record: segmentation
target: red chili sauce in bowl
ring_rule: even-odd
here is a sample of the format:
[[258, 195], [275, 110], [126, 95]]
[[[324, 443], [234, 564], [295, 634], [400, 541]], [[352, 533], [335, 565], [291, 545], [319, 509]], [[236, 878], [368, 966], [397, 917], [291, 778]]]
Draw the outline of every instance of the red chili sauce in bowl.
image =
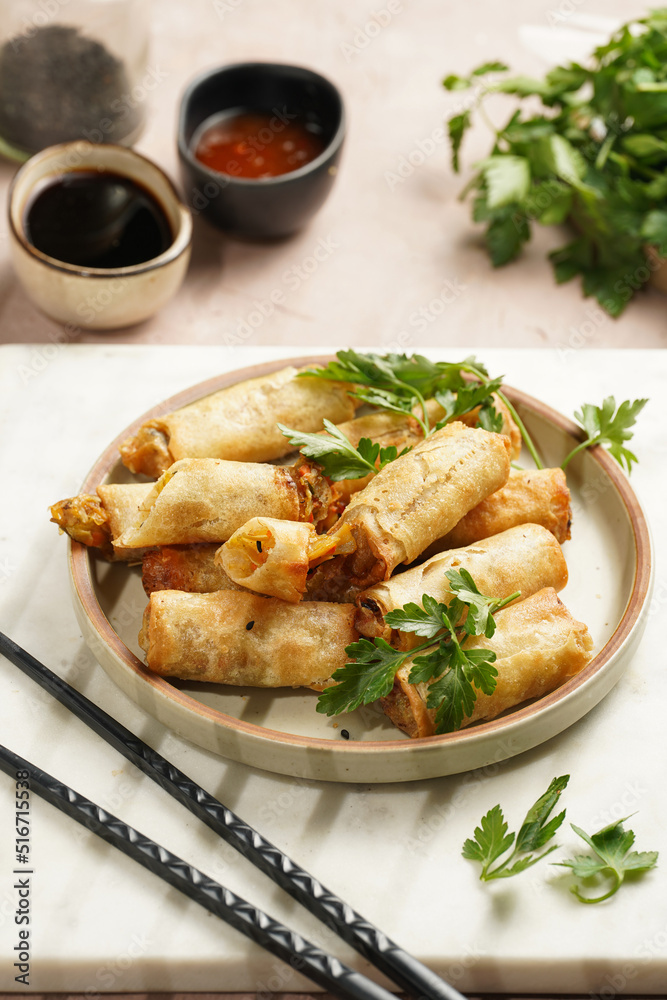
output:
[[195, 157], [211, 170], [236, 177], [259, 180], [278, 176], [297, 170], [316, 159], [325, 150], [325, 143], [318, 127], [297, 115], [283, 112], [237, 111], [209, 118], [198, 130], [193, 138], [192, 147]]

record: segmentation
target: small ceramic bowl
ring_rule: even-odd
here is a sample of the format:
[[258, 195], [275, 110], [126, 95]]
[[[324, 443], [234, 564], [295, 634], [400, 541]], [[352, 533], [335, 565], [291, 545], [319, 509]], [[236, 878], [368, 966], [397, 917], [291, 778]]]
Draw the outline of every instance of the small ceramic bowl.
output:
[[[266, 239], [288, 236], [303, 227], [323, 204], [335, 180], [345, 134], [345, 115], [342, 97], [334, 85], [319, 74], [303, 67], [269, 63], [241, 63], [205, 72], [191, 83], [182, 97], [178, 133], [178, 149], [186, 197], [195, 215], [200, 214], [232, 236], [254, 239]], [[193, 143], [205, 123], [226, 111], [269, 112], [273, 115], [295, 114], [318, 128], [325, 144], [324, 152], [304, 166], [279, 176], [257, 179], [226, 175], [204, 165], [194, 156]]]
[[[46, 315], [67, 325], [94, 330], [112, 330], [141, 322], [163, 307], [179, 288], [186, 272], [191, 250], [192, 218], [168, 177], [157, 165], [129, 148], [108, 144], [94, 144], [78, 141], [47, 148], [31, 158], [16, 173], [9, 192], [9, 238], [11, 258], [17, 275], [27, 294]], [[125, 267], [105, 268], [83, 266], [63, 262], [36, 249], [26, 235], [25, 215], [36, 191], [66, 174], [76, 172], [103, 171], [117, 174], [135, 181], [152, 195], [165, 215], [172, 233], [172, 243], [162, 254], [144, 262]], [[73, 224], [76, 220], [63, 218], [63, 228]]]

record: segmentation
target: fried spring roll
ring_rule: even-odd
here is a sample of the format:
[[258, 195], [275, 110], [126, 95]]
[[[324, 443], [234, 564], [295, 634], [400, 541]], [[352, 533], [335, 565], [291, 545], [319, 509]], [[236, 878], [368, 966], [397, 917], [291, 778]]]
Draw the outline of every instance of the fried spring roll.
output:
[[559, 468], [538, 470], [520, 470], [512, 469], [507, 484], [476, 506], [444, 537], [435, 541], [424, 554], [428, 557], [437, 552], [468, 545], [518, 525], [526, 523], [540, 524], [551, 532], [561, 544], [570, 538], [571, 516], [570, 495], [564, 471]]
[[[353, 445], [357, 447], [361, 438], [369, 438], [383, 448], [394, 446], [400, 451], [405, 447], [412, 448], [423, 440], [422, 429], [414, 417], [388, 411], [375, 411], [339, 425], [339, 429], [346, 435]], [[494, 405], [503, 418], [503, 425], [500, 432], [510, 438], [512, 460], [516, 460], [520, 453], [522, 440], [520, 432], [505, 404], [498, 397], [494, 396]], [[351, 495], [368, 485], [372, 478], [371, 474], [364, 478], [352, 480], [342, 480], [333, 486], [344, 499], [343, 507], [348, 502]], [[445, 409], [434, 399], [428, 399], [426, 402], [427, 412], [432, 426], [445, 416]], [[479, 414], [479, 407], [459, 418], [460, 422], [472, 428], [476, 425]]]
[[122, 461], [133, 472], [158, 477], [175, 462], [184, 458], [220, 458], [234, 461], [259, 462], [275, 459], [290, 452], [293, 448], [275, 425], [280, 422], [300, 431], [318, 431], [324, 417], [336, 423], [351, 419], [358, 403], [347, 394], [347, 384], [314, 378], [297, 378], [298, 370], [291, 366], [271, 374], [242, 382], [212, 394], [190, 405], [146, 422], [133, 437], [127, 439], [120, 447]]
[[[542, 697], [582, 670], [592, 657], [593, 641], [586, 626], [573, 618], [552, 589], [547, 588], [518, 603], [506, 608], [496, 614], [497, 628], [493, 638], [476, 637], [466, 642], [465, 648], [487, 648], [496, 652], [497, 683], [493, 694], [487, 696], [478, 690], [472, 714], [464, 720], [463, 727], [479, 721], [492, 719], [527, 700]], [[427, 708], [428, 684], [411, 685], [408, 680], [411, 664], [409, 659], [398, 672], [391, 694], [380, 702], [385, 713], [397, 727], [412, 737], [424, 737], [435, 734], [435, 710]]]
[[436, 555], [428, 560], [366, 590], [357, 597], [358, 612], [356, 626], [361, 635], [371, 638], [380, 636], [400, 650], [407, 650], [424, 641], [412, 633], [393, 630], [384, 623], [384, 615], [410, 602], [421, 604], [423, 595], [427, 594], [446, 605], [452, 598], [451, 586], [445, 574], [448, 570], [464, 568], [471, 574], [480, 592], [488, 596], [504, 599], [519, 590], [522, 599], [548, 586], [559, 592], [566, 585], [568, 577], [566, 562], [559, 544], [548, 530], [538, 525], [527, 524], [512, 528], [475, 544]]
[[146, 550], [142, 559], [142, 582], [145, 593], [149, 596], [155, 591], [164, 590], [177, 590], [196, 593], [205, 593], [221, 590], [246, 590], [229, 578], [221, 566], [215, 562], [215, 554], [218, 548], [216, 543], [203, 543], [179, 546], [162, 546]]
[[97, 496], [85, 494], [58, 502], [50, 507], [51, 520], [73, 539], [90, 547], [98, 548], [107, 558], [117, 561], [139, 560], [143, 554], [135, 548], [130, 549], [112, 544], [137, 519], [141, 506], [152, 488], [152, 484], [129, 483], [100, 485], [97, 489]]
[[283, 521], [274, 518], [254, 517], [238, 529], [218, 551], [215, 558], [232, 581], [256, 592], [294, 602], [300, 601], [306, 589], [308, 570], [337, 554], [354, 551], [355, 545], [350, 529], [345, 527], [333, 537], [328, 535], [317, 535], [313, 524]]
[[329, 495], [328, 486], [314, 469], [304, 466], [298, 470], [257, 463], [236, 462], [214, 459], [183, 459], [169, 468], [152, 487], [141, 506], [138, 519], [134, 526], [125, 530], [115, 544], [124, 547], [133, 547], [225, 541], [252, 516], [265, 515], [295, 521], [317, 518]]
[[386, 465], [361, 492], [354, 494], [337, 523], [329, 532], [333, 535], [345, 525], [351, 529], [357, 548], [353, 555], [338, 557], [324, 567], [333, 567], [328, 573], [345, 577], [360, 590], [387, 578], [400, 563], [412, 561], [434, 540], [450, 531], [466, 513], [507, 481], [510, 470], [510, 440], [505, 436], [455, 422], [434, 433], [405, 455]]
[[204, 682], [257, 687], [295, 687], [322, 684], [348, 660], [344, 647], [357, 640], [353, 607], [344, 605], [303, 603], [295, 605], [280, 600], [242, 592], [222, 591], [209, 594], [191, 594], [175, 591], [159, 591], [151, 595], [139, 639], [149, 669], [160, 675]]

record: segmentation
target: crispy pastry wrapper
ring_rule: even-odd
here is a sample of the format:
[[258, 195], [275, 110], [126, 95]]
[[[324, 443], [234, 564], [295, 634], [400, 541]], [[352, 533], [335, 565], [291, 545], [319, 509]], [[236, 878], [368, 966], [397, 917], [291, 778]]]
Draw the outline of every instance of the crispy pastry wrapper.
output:
[[567, 486], [565, 472], [559, 468], [538, 470], [511, 470], [508, 482], [500, 489], [486, 498], [461, 519], [449, 533], [431, 544], [425, 554], [427, 557], [444, 550], [468, 545], [518, 525], [526, 523], [540, 524], [551, 532], [560, 543], [569, 540], [572, 516], [570, 492]]
[[96, 496], [84, 494], [58, 502], [51, 507], [52, 520], [73, 539], [95, 549], [112, 561], [140, 561], [143, 551], [113, 545], [114, 541], [136, 520], [142, 503], [152, 488], [152, 484], [131, 483], [99, 485]]
[[227, 461], [215, 459], [184, 459], [171, 466], [152, 487], [141, 506], [138, 519], [134, 527], [125, 530], [115, 544], [125, 547], [133, 547], [225, 541], [252, 516], [266, 515], [288, 520], [308, 520], [312, 515], [311, 493], [304, 483], [292, 470], [266, 464]]
[[354, 551], [355, 543], [349, 529], [344, 528], [334, 536], [317, 534], [313, 524], [283, 521], [275, 518], [256, 517], [251, 519], [231, 536], [216, 554], [216, 559], [230, 578], [238, 584], [265, 595], [278, 597], [291, 602], [298, 602], [306, 591], [308, 569], [330, 558], [337, 553]]
[[[466, 642], [466, 648], [487, 648], [496, 652], [497, 683], [493, 694], [486, 695], [478, 691], [472, 715], [464, 720], [463, 727], [482, 720], [489, 720], [526, 701], [544, 696], [581, 671], [593, 656], [593, 640], [584, 624], [575, 620], [552, 588], [545, 588], [525, 600], [505, 608], [495, 616], [497, 628], [493, 638], [475, 637]], [[383, 710], [395, 725], [412, 737], [424, 737], [435, 734], [435, 710], [426, 708], [428, 684], [411, 685], [408, 680], [411, 664], [409, 659], [398, 672], [391, 694], [381, 702]]]
[[249, 593], [223, 591], [207, 594], [192, 594], [176, 591], [161, 591], [152, 593], [139, 638], [149, 670], [162, 676], [239, 686], [276, 687], [322, 686], [334, 671], [347, 663], [345, 647], [359, 638], [354, 626], [354, 608], [344, 605], [305, 602], [294, 604]]
[[293, 448], [275, 425], [279, 422], [298, 430], [310, 432], [321, 430], [323, 417], [335, 423], [349, 420], [359, 404], [347, 394], [347, 384], [309, 377], [297, 378], [298, 370], [290, 366], [271, 374], [242, 382], [214, 393], [190, 405], [145, 423], [134, 436], [122, 443], [120, 450], [123, 463], [132, 471], [158, 477], [175, 462], [184, 458], [218, 458], [241, 462], [263, 462], [288, 454]]
[[147, 596], [157, 590], [178, 590], [196, 593], [206, 593], [218, 590], [246, 590], [229, 578], [221, 566], [216, 563], [215, 557], [218, 547], [216, 543], [202, 543], [186, 545], [164, 546], [147, 549], [142, 557], [142, 583]]
[[421, 605], [423, 595], [428, 594], [440, 602], [448, 604], [453, 596], [446, 574], [448, 570], [465, 568], [469, 572], [481, 593], [487, 596], [504, 599], [519, 590], [522, 600], [548, 586], [559, 592], [566, 585], [568, 578], [567, 565], [560, 546], [551, 532], [539, 525], [527, 524], [512, 528], [471, 545], [441, 553], [362, 592], [355, 600], [358, 606], [357, 625], [360, 634], [370, 638], [380, 636], [402, 651], [410, 649], [424, 640], [414, 634], [393, 630], [384, 623], [384, 615], [411, 602]]
[[[362, 438], [369, 438], [383, 448], [395, 446], [399, 452], [405, 447], [412, 448], [423, 441], [423, 434], [420, 426], [414, 417], [393, 412], [379, 410], [357, 417], [338, 426], [356, 448]], [[511, 446], [511, 457], [514, 461], [519, 457], [522, 441], [520, 432], [504, 402], [494, 395], [494, 405], [503, 418], [503, 425], [500, 432], [510, 438]], [[372, 474], [364, 478], [340, 481], [335, 486], [347, 503], [353, 493], [358, 492], [372, 481]], [[443, 407], [434, 399], [430, 399], [425, 402], [431, 426], [435, 424], [446, 415]], [[479, 414], [479, 407], [459, 418], [460, 422], [470, 427], [475, 427]]]
[[316, 536], [314, 524], [283, 521], [273, 518], [254, 517], [238, 529], [216, 554], [216, 561], [233, 581], [258, 593], [278, 597], [290, 602], [299, 602], [305, 590], [309, 563], [308, 553], [310, 543]]
[[334, 569], [335, 574], [341, 567], [345, 576], [360, 589], [388, 577], [400, 563], [413, 561], [431, 542], [450, 531], [466, 513], [507, 481], [510, 470], [510, 440], [505, 436], [454, 422], [429, 436], [408, 453], [385, 466], [361, 492], [354, 494], [331, 533], [335, 533], [341, 525], [349, 525], [357, 544], [357, 551]]

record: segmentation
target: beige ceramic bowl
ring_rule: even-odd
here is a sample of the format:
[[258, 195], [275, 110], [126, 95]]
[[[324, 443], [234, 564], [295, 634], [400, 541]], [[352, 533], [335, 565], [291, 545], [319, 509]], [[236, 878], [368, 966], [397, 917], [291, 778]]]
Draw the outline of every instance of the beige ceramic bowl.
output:
[[[653, 577], [652, 547], [646, 518], [624, 472], [606, 450], [599, 448], [579, 454], [567, 469], [574, 513], [573, 537], [565, 549], [571, 579], [562, 598], [574, 617], [586, 622], [595, 640], [596, 655], [582, 671], [546, 697], [520, 706], [495, 720], [450, 733], [410, 741], [382, 715], [367, 707], [333, 720], [315, 711], [315, 693], [302, 689], [251, 689], [169, 680], [147, 671], [137, 640], [146, 603], [140, 568], [96, 558], [87, 547], [71, 540], [69, 561], [75, 612], [85, 640], [104, 670], [132, 700], [170, 729], [208, 751], [260, 768], [303, 778], [355, 783], [400, 782], [443, 776], [495, 764], [540, 745], [577, 722], [607, 695], [635, 654], [648, 617]], [[274, 362], [219, 376], [172, 397], [139, 418], [105, 449], [81, 487], [81, 493], [93, 493], [100, 482], [128, 482], [133, 478], [119, 461], [118, 445], [144, 422], [239, 381], [263, 375], [289, 364], [299, 367], [331, 359], [307, 357]], [[571, 421], [534, 398], [504, 386], [541, 451], [547, 468], [557, 466], [578, 441], [579, 430]], [[349, 730], [350, 740], [341, 739], [341, 728]]]
[[[191, 247], [192, 223], [189, 211], [180, 199], [171, 181], [157, 165], [131, 149], [114, 145], [96, 145], [81, 141], [50, 147], [35, 155], [18, 170], [9, 192], [9, 226], [11, 258], [17, 275], [27, 294], [42, 311], [52, 318], [68, 325], [94, 330], [106, 330], [124, 327], [143, 321], [164, 306], [180, 287], [188, 265]], [[152, 193], [166, 214], [173, 234], [171, 246], [159, 256], [140, 264], [115, 269], [83, 267], [62, 262], [37, 250], [27, 239], [24, 226], [26, 207], [36, 187], [69, 171], [98, 169], [116, 173], [136, 181]]]

